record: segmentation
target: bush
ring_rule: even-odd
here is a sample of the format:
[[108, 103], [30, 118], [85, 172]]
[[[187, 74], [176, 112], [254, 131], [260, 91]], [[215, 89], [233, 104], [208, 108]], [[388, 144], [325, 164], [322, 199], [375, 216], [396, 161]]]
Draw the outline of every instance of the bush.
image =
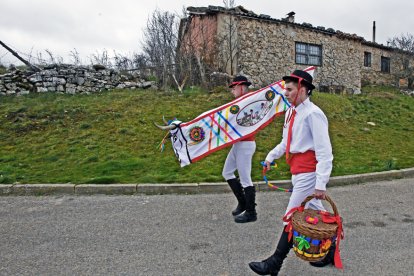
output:
[[214, 87], [211, 91], [211, 93], [225, 93], [229, 92], [229, 88], [228, 88], [225, 86], [218, 86]]
[[7, 68], [2, 64], [0, 62], [0, 74], [5, 74], [7, 72]]

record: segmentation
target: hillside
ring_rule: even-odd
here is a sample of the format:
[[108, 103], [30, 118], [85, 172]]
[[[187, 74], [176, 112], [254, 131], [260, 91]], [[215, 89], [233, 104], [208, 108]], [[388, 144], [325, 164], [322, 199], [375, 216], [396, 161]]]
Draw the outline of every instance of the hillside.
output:
[[[223, 181], [221, 171], [228, 149], [217, 152], [195, 164], [180, 169], [168, 142], [163, 153], [159, 152], [157, 145], [166, 134], [153, 126], [153, 120], [161, 124], [163, 114], [168, 119], [176, 117], [183, 121], [188, 121], [208, 109], [219, 106], [232, 99], [230, 93], [212, 93], [187, 91], [183, 94], [143, 90], [117, 90], [90, 95], [35, 94], [18, 97], [0, 97], [0, 183], [133, 183], [214, 182]], [[363, 94], [351, 96], [327, 94], [315, 92], [312, 100], [322, 108], [328, 116], [334, 153], [334, 163], [333, 176], [414, 167], [414, 141], [413, 136], [414, 98], [402, 94], [393, 88], [381, 87], [368, 87], [363, 89]], [[257, 147], [253, 167], [253, 181], [261, 181], [261, 169], [259, 163], [281, 138], [282, 117], [281, 117], [257, 135]], [[272, 179], [286, 179], [290, 176], [285, 162], [280, 160], [278, 170], [268, 175]]]

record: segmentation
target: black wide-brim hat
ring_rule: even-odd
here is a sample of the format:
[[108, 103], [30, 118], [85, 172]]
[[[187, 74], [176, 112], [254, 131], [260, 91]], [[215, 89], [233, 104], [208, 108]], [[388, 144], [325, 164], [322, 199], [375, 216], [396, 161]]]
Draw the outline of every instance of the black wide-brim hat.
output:
[[230, 83], [229, 88], [231, 88], [237, 85], [245, 85], [250, 86], [251, 84], [245, 76], [236, 76], [233, 80], [231, 84]]
[[302, 83], [305, 83], [310, 90], [316, 89], [314, 88], [316, 87], [312, 84], [313, 80], [313, 77], [308, 73], [302, 70], [296, 70], [289, 76], [284, 76], [282, 79], [285, 81], [290, 80], [294, 80], [299, 81], [301, 78]]

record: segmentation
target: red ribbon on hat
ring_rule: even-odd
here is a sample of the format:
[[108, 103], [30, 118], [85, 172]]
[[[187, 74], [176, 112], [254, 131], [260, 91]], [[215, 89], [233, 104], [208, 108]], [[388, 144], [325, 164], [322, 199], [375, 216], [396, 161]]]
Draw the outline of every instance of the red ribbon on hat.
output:
[[240, 81], [238, 82], [233, 82], [232, 81], [231, 86], [239, 85], [244, 83], [247, 81]]

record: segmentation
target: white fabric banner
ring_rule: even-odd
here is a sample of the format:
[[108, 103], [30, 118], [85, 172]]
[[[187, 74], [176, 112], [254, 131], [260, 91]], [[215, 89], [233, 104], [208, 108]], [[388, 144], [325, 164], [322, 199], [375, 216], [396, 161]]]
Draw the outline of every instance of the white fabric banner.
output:
[[[281, 80], [256, 91], [248, 93], [230, 102], [215, 109], [205, 112], [189, 122], [174, 121], [171, 123], [178, 127], [170, 131], [173, 149], [182, 167], [197, 161], [214, 152], [255, 134], [256, 132], [270, 124], [275, 117], [284, 113], [291, 106], [285, 98], [284, 81]], [[309, 67], [304, 70], [313, 76], [316, 67]]]

